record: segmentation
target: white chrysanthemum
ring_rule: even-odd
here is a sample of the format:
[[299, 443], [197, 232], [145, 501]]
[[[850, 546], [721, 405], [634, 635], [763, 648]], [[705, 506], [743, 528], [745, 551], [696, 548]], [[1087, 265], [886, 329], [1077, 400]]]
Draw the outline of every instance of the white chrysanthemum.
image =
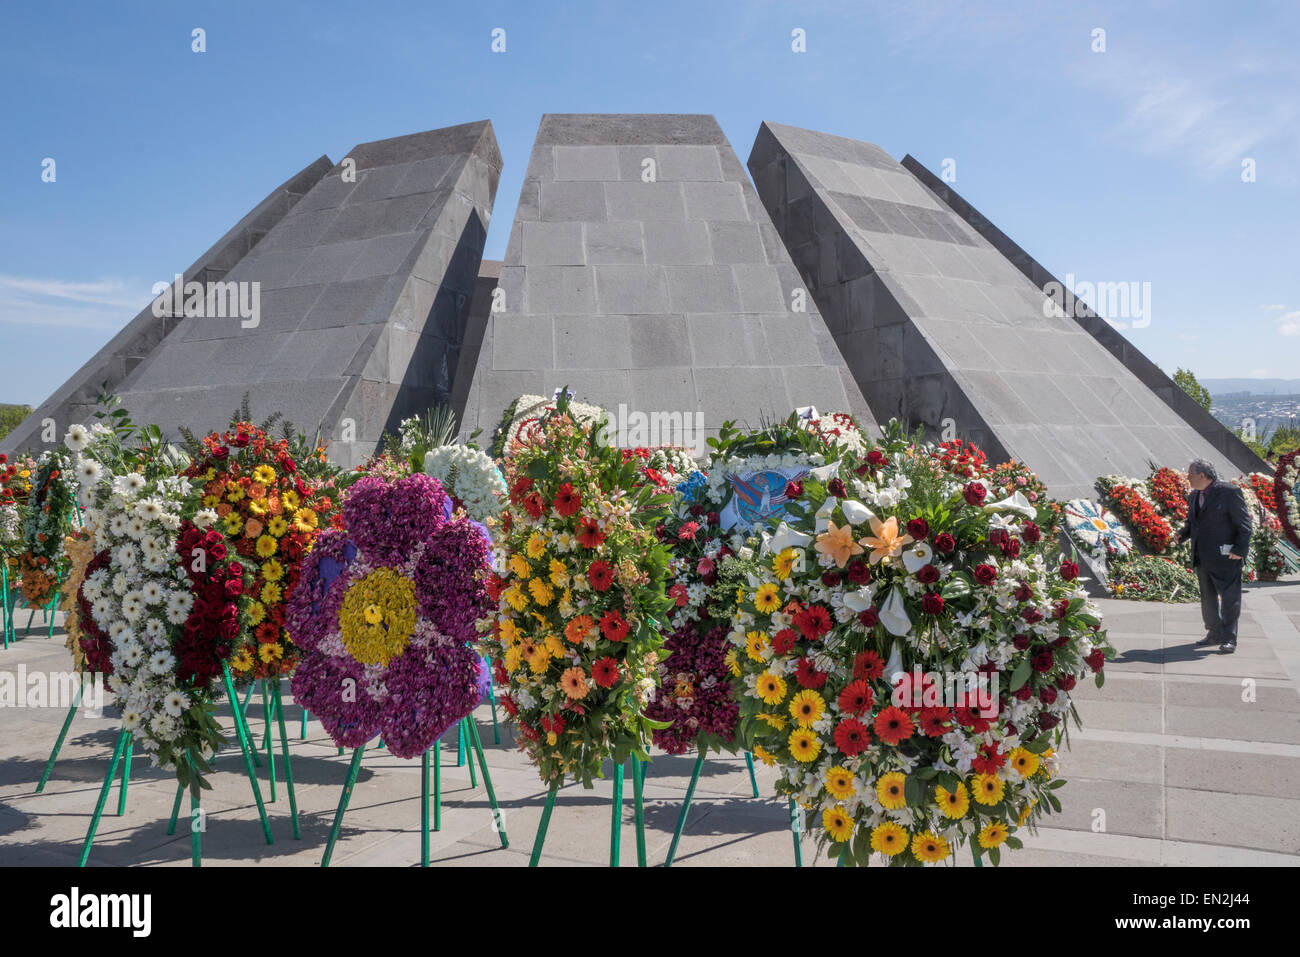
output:
[[137, 473], [132, 472], [116, 477], [113, 482], [113, 491], [125, 499], [132, 498], [146, 486], [145, 478]]
[[193, 520], [195, 525], [201, 528], [208, 528], [215, 524], [218, 518], [216, 511], [210, 508], [199, 509]]
[[140, 727], [142, 718], [139, 712], [129, 709], [122, 712], [122, 729], [126, 731], [135, 731]]
[[156, 580], [149, 580], [145, 582], [140, 590], [141, 597], [146, 605], [156, 605], [163, 601], [165, 596], [164, 590]]
[[166, 626], [160, 619], [150, 617], [147, 621], [144, 628], [144, 633], [149, 642], [156, 647], [166, 643], [168, 635]]
[[80, 457], [76, 465], [76, 477], [83, 488], [90, 488], [96, 485], [103, 475], [103, 470], [99, 463], [93, 459]]
[[176, 689], [164, 696], [162, 704], [164, 711], [169, 715], [173, 717], [179, 717], [190, 707], [189, 698]]
[[170, 673], [175, 664], [175, 658], [171, 653], [165, 650], [160, 650], [150, 656], [149, 665], [149, 670], [153, 673], [159, 675], [165, 675]]
[[125, 534], [127, 525], [127, 520], [126, 516], [119, 512], [113, 514], [109, 521], [108, 528], [109, 534], [114, 537], [120, 537]]

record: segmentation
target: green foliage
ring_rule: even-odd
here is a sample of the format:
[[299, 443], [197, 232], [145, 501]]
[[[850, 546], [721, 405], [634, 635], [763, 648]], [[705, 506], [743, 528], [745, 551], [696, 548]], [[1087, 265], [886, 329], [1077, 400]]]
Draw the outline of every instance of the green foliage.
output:
[[1207, 411], [1211, 409], [1212, 400], [1209, 391], [1199, 383], [1195, 375], [1191, 371], [1179, 367], [1172, 377], [1174, 382], [1178, 385], [1195, 401]]
[[1267, 452], [1280, 456], [1300, 448], [1300, 428], [1282, 427], [1276, 430], [1270, 438]]
[[16, 404], [0, 404], [0, 438], [6, 436], [32, 412], [32, 408], [28, 405]]
[[1261, 458], [1265, 458], [1268, 453], [1267, 447], [1252, 436], [1247, 436], [1244, 427], [1238, 429], [1236, 433], [1237, 437], [1257, 455]]

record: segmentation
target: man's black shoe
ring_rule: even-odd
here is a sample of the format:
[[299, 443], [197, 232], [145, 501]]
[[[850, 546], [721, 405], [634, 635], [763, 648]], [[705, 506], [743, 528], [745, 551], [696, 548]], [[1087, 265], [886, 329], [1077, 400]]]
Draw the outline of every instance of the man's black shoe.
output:
[[1235, 652], [1236, 648], [1236, 642], [1225, 642], [1221, 644], [1219, 649], [1222, 654], [1231, 654]]
[[1197, 646], [1208, 646], [1222, 643], [1220, 637], [1208, 634], [1203, 638], [1194, 644]]

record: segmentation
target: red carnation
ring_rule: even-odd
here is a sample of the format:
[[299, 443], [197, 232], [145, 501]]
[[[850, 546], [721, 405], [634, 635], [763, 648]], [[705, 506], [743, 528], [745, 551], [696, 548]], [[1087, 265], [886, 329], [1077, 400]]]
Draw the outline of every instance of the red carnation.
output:
[[877, 448], [874, 448], [867, 453], [867, 462], [874, 467], [880, 467], [887, 463], [887, 459], [883, 452]]
[[833, 736], [837, 748], [849, 757], [855, 756], [864, 750], [870, 743], [870, 736], [868, 728], [861, 722], [853, 718], [847, 718], [839, 722], [834, 731]]
[[877, 714], [874, 724], [875, 733], [884, 742], [895, 746], [911, 737], [915, 729], [911, 719], [903, 710], [891, 705]]

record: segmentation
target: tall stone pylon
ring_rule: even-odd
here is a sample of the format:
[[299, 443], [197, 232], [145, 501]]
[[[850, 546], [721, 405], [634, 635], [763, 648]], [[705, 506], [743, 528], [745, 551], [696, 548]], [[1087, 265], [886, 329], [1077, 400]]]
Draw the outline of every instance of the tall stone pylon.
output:
[[[712, 115], [549, 114], [541, 119], [499, 279], [486, 320], [468, 333], [454, 402], [465, 429], [492, 435], [508, 406], [522, 394], [549, 396], [566, 385], [579, 401], [682, 422], [689, 413], [711, 434], [728, 418], [757, 427], [762, 416], [783, 418], [798, 406], [855, 413], [867, 428], [875, 427], [869, 410], [725, 136]], [[659, 435], [658, 442], [690, 444], [690, 437]]]
[[[127, 324], [115, 336], [0, 442], [0, 450], [8, 452], [23, 450], [37, 453], [61, 442], [69, 424], [87, 422], [102, 391], [116, 392], [131, 372], [181, 324], [181, 319], [155, 316], [152, 302]], [[323, 155], [274, 190], [181, 273], [185, 282], [215, 283], [221, 281], [331, 168], [331, 162]]]
[[1182, 468], [1197, 457], [1210, 461], [1226, 476], [1239, 470], [1103, 345], [1071, 318], [1055, 316], [1045, 294], [999, 251], [888, 154], [873, 144], [772, 123], [762, 124], [748, 164], [760, 195], [866, 398], [879, 418], [896, 416], [937, 436], [949, 431], [976, 443], [995, 459], [1015, 458], [1035, 470], [1057, 498], [1094, 497], [1093, 481], [1101, 474], [1148, 475], [1150, 462]]
[[182, 425], [198, 433], [225, 428], [246, 393], [257, 421], [277, 411], [310, 437], [319, 432], [338, 465], [353, 466], [372, 454], [385, 431], [395, 432], [401, 419], [425, 410], [436, 400], [449, 402], [502, 161], [491, 124], [487, 120], [357, 145], [317, 181], [244, 257], [222, 277], [223, 287], [207, 286], [200, 306], [185, 295], [173, 295], [162, 320], [175, 326], [123, 380], [117, 390], [135, 422], [156, 424], [171, 438]]

